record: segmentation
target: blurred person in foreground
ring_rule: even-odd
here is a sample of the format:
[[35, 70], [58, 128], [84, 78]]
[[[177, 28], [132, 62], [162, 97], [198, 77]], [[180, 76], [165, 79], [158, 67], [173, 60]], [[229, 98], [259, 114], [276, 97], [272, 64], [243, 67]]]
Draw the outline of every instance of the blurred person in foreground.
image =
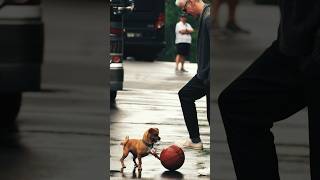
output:
[[239, 180], [279, 180], [278, 162], [273, 133], [271, 132], [274, 122], [284, 120], [306, 107], [308, 107], [311, 180], [320, 180], [320, 145], [319, 141], [320, 133], [320, 20], [320, 0], [311, 0], [307, 2], [296, 0], [280, 0], [280, 23], [278, 31], [278, 37], [255, 62], [224, 90], [220, 95], [218, 101], [227, 136], [229, 146], [236, 174]]
[[[238, 0], [225, 0], [228, 6], [228, 19], [225, 27], [229, 32], [236, 33], [243, 33], [248, 34], [251, 33], [247, 30], [240, 27], [236, 21], [236, 11], [238, 3]], [[219, 15], [219, 10], [223, 1], [224, 0], [214, 0], [213, 3], [214, 4], [213, 9], [214, 7], [213, 12], [214, 26], [216, 30], [219, 29], [218, 17]]]
[[209, 85], [210, 59], [210, 29], [211, 25], [210, 10], [210, 5], [206, 4], [201, 0], [176, 0], [176, 5], [180, 8], [185, 12], [195, 17], [199, 17], [199, 28], [197, 46], [197, 60], [198, 66], [197, 73], [179, 92], [179, 97], [184, 117], [185, 122], [189, 133], [189, 138], [181, 144], [184, 146], [195, 149], [202, 149], [203, 147], [200, 137], [197, 113], [195, 105], [195, 101], [205, 96], [207, 101], [207, 118], [210, 125], [209, 113], [210, 115], [209, 104], [210, 104], [209, 91], [210, 83]]
[[179, 71], [179, 63], [181, 63], [181, 67], [180, 71], [184, 72], [188, 72], [184, 69], [184, 63], [186, 59], [187, 56], [189, 56], [192, 39], [191, 35], [194, 31], [192, 27], [188, 22], [187, 24], [187, 18], [185, 13], [184, 13], [180, 15], [180, 21], [176, 24], [175, 31], [176, 37], [175, 41], [177, 53], [175, 61], [176, 61], [176, 71]]

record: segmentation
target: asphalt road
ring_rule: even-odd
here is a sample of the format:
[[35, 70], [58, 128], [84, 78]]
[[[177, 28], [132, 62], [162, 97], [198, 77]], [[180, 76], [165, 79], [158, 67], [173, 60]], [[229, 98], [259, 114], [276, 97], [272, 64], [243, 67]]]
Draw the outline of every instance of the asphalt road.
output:
[[106, 153], [107, 147], [106, 118], [107, 120], [106, 65], [105, 27], [106, 11], [104, 1], [68, 1], [46, 0], [43, 3], [43, 17], [45, 24], [45, 54], [43, 67], [42, 92], [24, 94], [22, 107], [18, 119], [20, 127], [20, 133], [9, 139], [3, 140], [0, 157], [1, 164], [0, 179], [11, 180], [71, 180], [106, 179], [107, 161]]

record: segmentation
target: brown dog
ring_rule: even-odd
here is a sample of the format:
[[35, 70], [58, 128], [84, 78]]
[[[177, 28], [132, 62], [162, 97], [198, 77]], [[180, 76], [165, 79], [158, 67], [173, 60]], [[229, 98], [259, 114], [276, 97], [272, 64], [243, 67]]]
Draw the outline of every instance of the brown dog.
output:
[[[124, 164], [124, 159], [128, 156], [129, 152], [131, 152], [133, 156], [133, 161], [135, 165], [135, 167], [138, 167], [139, 170], [142, 170], [142, 166], [141, 168], [142, 163], [141, 158], [146, 156], [150, 154], [154, 155], [156, 158], [160, 159], [156, 153], [152, 151], [152, 150], [154, 143], [155, 143], [161, 139], [159, 136], [159, 129], [157, 128], [149, 128], [144, 134], [142, 139], [130, 139], [127, 135], [124, 141], [120, 143], [123, 147], [123, 155], [121, 159], [120, 160], [122, 167], [123, 168], [127, 167]], [[137, 166], [136, 160], [137, 157], [138, 159], [139, 163]]]

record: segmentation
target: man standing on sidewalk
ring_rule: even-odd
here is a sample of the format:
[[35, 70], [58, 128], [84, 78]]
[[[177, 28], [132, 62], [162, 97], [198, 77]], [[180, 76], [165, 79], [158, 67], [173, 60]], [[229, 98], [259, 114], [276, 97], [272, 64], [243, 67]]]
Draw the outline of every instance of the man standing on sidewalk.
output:
[[190, 138], [183, 142], [183, 146], [192, 148], [197, 149], [202, 149], [203, 147], [200, 137], [195, 101], [205, 96], [207, 101], [207, 118], [210, 125], [209, 113], [210, 115], [210, 106], [209, 108], [210, 100], [209, 96], [210, 92], [209, 89], [210, 85], [209, 83], [210, 61], [210, 29], [211, 25], [210, 10], [210, 6], [206, 4], [201, 0], [176, 0], [176, 5], [182, 9], [185, 12], [195, 17], [200, 17], [200, 22], [199, 27], [197, 47], [197, 61], [198, 65], [197, 74], [178, 92], [184, 117], [185, 122], [189, 133]]
[[305, 107], [308, 107], [309, 122], [310, 161], [311, 173], [311, 180], [320, 180], [320, 145], [319, 141], [320, 133], [320, 0], [303, 1], [295, 0], [280, 0], [280, 7], [281, 17], [277, 40], [243, 73], [224, 90], [219, 97], [219, 106], [224, 124], [236, 174], [238, 180], [279, 180], [278, 163], [274, 141], [274, 137], [271, 131], [274, 122], [282, 120], [289, 117]]
[[175, 41], [177, 53], [176, 58], [176, 71], [179, 71], [179, 63], [181, 63], [181, 67], [180, 71], [183, 72], [187, 72], [184, 68], [184, 64], [186, 60], [190, 53], [191, 44], [192, 40], [192, 36], [191, 35], [193, 32], [194, 31], [191, 25], [187, 22], [187, 18], [185, 13], [184, 13], [180, 15], [180, 21], [176, 24], [175, 31], [176, 37]]

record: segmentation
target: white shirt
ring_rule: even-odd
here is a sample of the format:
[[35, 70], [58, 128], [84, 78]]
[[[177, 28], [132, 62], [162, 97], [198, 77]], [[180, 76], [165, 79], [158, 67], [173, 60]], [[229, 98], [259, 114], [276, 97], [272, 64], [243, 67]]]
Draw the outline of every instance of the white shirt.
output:
[[185, 23], [185, 24], [181, 21], [179, 21], [176, 25], [175, 31], [176, 35], [175, 43], [177, 44], [180, 43], [187, 43], [191, 44], [192, 39], [191, 34], [181, 34], [179, 31], [187, 29], [189, 30], [193, 30], [193, 29], [189, 23]]

